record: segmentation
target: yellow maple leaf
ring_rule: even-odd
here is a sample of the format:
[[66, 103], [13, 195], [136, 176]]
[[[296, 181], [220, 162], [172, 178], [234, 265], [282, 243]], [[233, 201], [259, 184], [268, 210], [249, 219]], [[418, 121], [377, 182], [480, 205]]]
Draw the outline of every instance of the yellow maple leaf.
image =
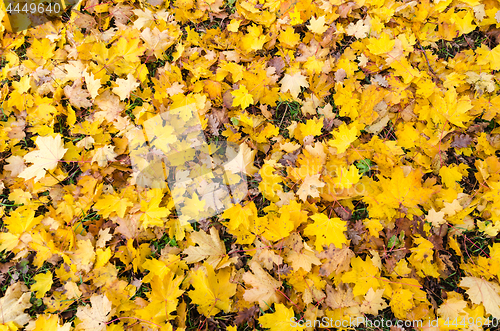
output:
[[283, 180], [281, 176], [277, 174], [274, 174], [275, 169], [272, 162], [266, 161], [265, 160], [265, 164], [261, 168], [258, 173], [262, 176], [262, 180], [259, 184], [259, 189], [266, 198], [272, 201], [278, 201], [277, 192], [281, 191], [282, 187], [280, 184]]
[[480, 48], [477, 49], [477, 64], [482, 65], [489, 64], [490, 69], [493, 70], [499, 70], [500, 68], [500, 45], [497, 46], [491, 50], [488, 49], [486, 45], [482, 44]]
[[304, 234], [308, 236], [315, 236], [315, 247], [317, 251], [323, 251], [323, 246], [327, 247], [331, 244], [334, 244], [338, 248], [342, 248], [342, 243], [349, 243], [344, 233], [347, 228], [347, 222], [335, 217], [330, 219], [327, 215], [318, 213], [311, 216], [314, 222], [313, 224], [309, 224], [304, 230]]
[[145, 307], [137, 311], [138, 316], [144, 319], [152, 320], [156, 323], [164, 323], [165, 320], [168, 320], [173, 318], [172, 314], [176, 309], [179, 302], [178, 297], [185, 292], [179, 287], [184, 277], [177, 277], [174, 272], [169, 272], [162, 276], [155, 275], [151, 280], [151, 291], [147, 295], [150, 303]]
[[461, 299], [456, 298], [452, 297], [444, 301], [437, 310], [437, 312], [441, 318], [446, 319], [453, 320], [458, 319], [460, 315], [466, 313], [463, 309], [467, 307], [467, 302]]
[[290, 213], [285, 213], [279, 216], [281, 217], [272, 216], [268, 216], [268, 223], [265, 227], [265, 230], [263, 234], [263, 237], [271, 241], [276, 241], [286, 237], [294, 230], [294, 222], [290, 217]]
[[37, 317], [34, 330], [38, 330], [43, 331], [47, 330], [56, 331], [69, 331], [71, 328], [71, 322], [68, 322], [62, 325], [63, 326], [59, 325], [59, 317], [56, 315], [51, 314], [48, 314], [44, 315], [37, 315]]
[[131, 92], [135, 90], [139, 85], [139, 84], [136, 79], [131, 72], [127, 75], [127, 79], [123, 79], [119, 78], [116, 79], [116, 86], [112, 88], [113, 93], [114, 93], [120, 97], [120, 100], [124, 100], [128, 98], [130, 98]]
[[390, 305], [395, 316], [399, 319], [407, 319], [407, 314], [410, 309], [414, 307], [413, 296], [414, 294], [410, 290], [401, 288], [393, 291], [390, 302]]
[[191, 234], [190, 239], [199, 245], [197, 247], [191, 245], [182, 252], [188, 256], [183, 260], [187, 263], [192, 263], [201, 261], [206, 259], [206, 263], [210, 264], [216, 270], [230, 265], [233, 259], [229, 259], [224, 243], [220, 240], [218, 232], [214, 227], [211, 227], [209, 235], [202, 231], [195, 232]]
[[485, 308], [487, 313], [492, 315], [493, 318], [500, 318], [500, 286], [497, 284], [480, 278], [474, 277], [463, 277], [459, 285], [461, 287], [468, 288], [466, 291], [472, 303], [476, 304], [480, 304], [482, 303]]
[[40, 273], [34, 276], [33, 279], [36, 282], [31, 286], [31, 290], [36, 292], [36, 297], [38, 298], [42, 298], [50, 289], [53, 283], [53, 277], [52, 273], [49, 271], [46, 273]]
[[395, 40], [390, 37], [387, 33], [383, 32], [378, 38], [369, 38], [368, 40], [367, 49], [374, 55], [379, 55], [384, 54], [390, 52], [393, 48], [395, 44]]
[[18, 176], [28, 180], [34, 177], [35, 182], [39, 181], [43, 177], [44, 177], [47, 171], [55, 169], [57, 167], [58, 163], [63, 157], [68, 149], [64, 147], [61, 136], [58, 134], [54, 137], [42, 137], [38, 136], [35, 141], [38, 148], [39, 149], [28, 153], [23, 157], [25, 161], [33, 164], [21, 172]]
[[384, 309], [389, 306], [382, 297], [385, 289], [379, 289], [374, 291], [371, 287], [366, 294], [363, 302], [360, 307], [360, 311], [365, 314], [378, 315], [379, 311]]
[[324, 23], [327, 23], [324, 15], [317, 18], [313, 17], [310, 19], [310, 23], [307, 25], [308, 29], [317, 34], [322, 34], [330, 27]]
[[[447, 188], [455, 188], [456, 184], [456, 182], [461, 180], [463, 176], [463, 175], [460, 170], [460, 167], [455, 165], [451, 165], [449, 166], [444, 166], [440, 168], [439, 173], [443, 181]], [[460, 166], [464, 167], [465, 165], [461, 164]], [[465, 171], [465, 168], [461, 168], [464, 169]]]
[[359, 256], [351, 259], [352, 270], [347, 272], [341, 276], [342, 282], [355, 284], [353, 291], [354, 296], [362, 295], [366, 295], [370, 288], [376, 290], [381, 287], [378, 279], [377, 279], [380, 273], [379, 269], [374, 265], [372, 259], [368, 256], [364, 262]]
[[294, 270], [295, 271], [299, 271], [300, 268], [307, 272], [311, 272], [312, 265], [321, 265], [321, 261], [317, 258], [313, 250], [304, 242], [304, 247], [301, 252], [297, 252], [293, 250], [286, 255], [285, 260], [288, 264], [289, 262]]
[[431, 223], [435, 227], [440, 227], [441, 225], [446, 223], [446, 220], [444, 219], [445, 213], [444, 211], [440, 211], [438, 212], [433, 208], [432, 208], [428, 211], [428, 215], [426, 216], [426, 220]]
[[165, 207], [160, 207], [159, 205], [163, 197], [160, 189], [153, 189], [154, 194], [150, 201], [141, 201], [141, 211], [144, 212], [139, 219], [143, 222], [142, 224], [145, 229], [151, 226], [163, 226], [164, 222], [163, 218], [166, 218], [170, 213], [170, 209]]
[[305, 327], [302, 324], [296, 323], [295, 314], [292, 307], [288, 308], [283, 304], [275, 304], [275, 313], [270, 313], [260, 316], [258, 320], [264, 328], [268, 328], [271, 331], [287, 331], [304, 330]]
[[210, 264], [206, 263], [204, 265], [206, 272], [201, 267], [196, 271], [192, 272], [191, 277], [194, 290], [189, 292], [189, 296], [194, 303], [198, 305], [198, 310], [207, 317], [214, 316], [220, 312], [221, 310], [227, 313], [231, 308], [231, 297], [236, 294], [236, 285], [230, 282], [231, 273], [230, 269], [222, 269], [216, 274], [213, 268]]
[[321, 135], [321, 131], [323, 127], [323, 121], [321, 120], [313, 120], [311, 119], [306, 121], [306, 123], [299, 123], [295, 132], [296, 138], [302, 141], [303, 141], [304, 138], [311, 135], [312, 136], [317, 136]]
[[101, 83], [100, 79], [94, 77], [94, 75], [91, 71], [90, 75], [87, 71], [84, 71], [83, 76], [85, 79], [86, 87], [89, 92], [92, 99], [92, 100], [96, 100], [95, 99], [99, 94], [98, 92], [101, 87]]
[[76, 313], [76, 316], [80, 322], [76, 325], [75, 330], [94, 331], [106, 331], [107, 322], [112, 315], [112, 304], [110, 300], [103, 293], [102, 295], [94, 295], [90, 297], [91, 307], [87, 306], [79, 306]]
[[301, 200], [305, 202], [306, 201], [308, 196], [315, 197], [319, 197], [319, 192], [318, 188], [320, 188], [326, 185], [325, 183], [320, 180], [319, 179], [320, 175], [318, 173], [317, 175], [309, 176], [306, 177], [301, 185], [297, 191], [297, 194]]
[[253, 97], [249, 92], [245, 86], [246, 85], [240, 85], [240, 87], [236, 90], [232, 91], [231, 93], [234, 97], [232, 105], [234, 107], [241, 106], [242, 109], [245, 109], [250, 105], [254, 103]]
[[337, 169], [337, 177], [332, 181], [341, 189], [346, 189], [351, 187], [355, 184], [359, 182], [361, 176], [359, 173], [358, 168], [354, 165], [352, 165], [348, 167], [350, 168], [343, 167], [343, 166]]
[[35, 213], [32, 206], [28, 205], [26, 206], [22, 206], [18, 208], [11, 212], [9, 216], [4, 217], [3, 220], [5, 224], [9, 231], [8, 234], [21, 234], [30, 230], [35, 226], [42, 221], [42, 215], [34, 217]]
[[351, 144], [357, 139], [358, 131], [357, 126], [352, 123], [348, 126], [347, 124], [343, 123], [338, 129], [338, 131], [332, 131], [332, 135], [334, 136], [334, 139], [328, 141], [328, 144], [336, 148], [338, 154], [344, 153]]
[[101, 167], [105, 167], [109, 161], [110, 162], [115, 161], [115, 156], [116, 158], [117, 154], [114, 150], [115, 146], [110, 145], [106, 145], [102, 147], [97, 149], [96, 150], [91, 162], [97, 162], [100, 168]]
[[289, 26], [285, 29], [280, 31], [280, 33], [278, 39], [280, 40], [280, 44], [288, 48], [294, 48], [296, 45], [300, 40], [300, 35], [296, 33], [295, 32], [294, 28], [290, 26]]
[[252, 176], [259, 170], [254, 164], [255, 155], [257, 154], [257, 150], [253, 150], [247, 143], [243, 143], [239, 145], [238, 154], [234, 156], [231, 160], [223, 165], [225, 170], [235, 174], [243, 173]]
[[109, 217], [113, 213], [117, 213], [115, 214], [122, 218], [125, 217], [126, 210], [134, 204], [126, 197], [121, 197], [115, 194], [105, 194], [100, 197], [96, 202], [94, 206], [95, 210], [99, 211], [99, 214], [103, 215], [103, 217]]
[[286, 73], [280, 82], [281, 86], [281, 92], [284, 93], [289, 91], [293, 98], [297, 98], [300, 92], [302, 87], [309, 88], [309, 84], [306, 76], [303, 76], [299, 71], [293, 75]]

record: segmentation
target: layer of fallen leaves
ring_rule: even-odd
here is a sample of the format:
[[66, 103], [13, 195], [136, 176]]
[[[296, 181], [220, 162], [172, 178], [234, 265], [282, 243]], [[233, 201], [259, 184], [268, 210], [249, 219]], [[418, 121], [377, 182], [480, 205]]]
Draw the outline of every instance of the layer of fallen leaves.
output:
[[[80, 1], [67, 16], [18, 33], [10, 33], [4, 7], [0, 13], [1, 24], [0, 205], [1, 227], [0, 330], [118, 330], [251, 329], [292, 330], [290, 318], [308, 322], [325, 317], [336, 321], [368, 316], [428, 321], [438, 319], [441, 328], [478, 330], [487, 319], [500, 318], [500, 244], [495, 240], [500, 230], [499, 91], [500, 46], [496, 46], [500, 19], [500, 4], [497, 0], [372, 1], [242, 0], [106, 1]], [[195, 104], [208, 140], [226, 140], [239, 144], [245, 155], [241, 170], [249, 177], [249, 195], [239, 204], [217, 216], [192, 224], [179, 221], [168, 188], [141, 189], [132, 173], [128, 146], [134, 129], [152, 117], [187, 104]], [[478, 44], [471, 36], [484, 36]]]

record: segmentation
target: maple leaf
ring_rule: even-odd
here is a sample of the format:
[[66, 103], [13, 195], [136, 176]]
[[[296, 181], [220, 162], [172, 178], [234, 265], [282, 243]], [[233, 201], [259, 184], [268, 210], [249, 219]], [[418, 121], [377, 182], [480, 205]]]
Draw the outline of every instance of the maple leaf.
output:
[[252, 260], [250, 263], [250, 268], [252, 272], [245, 272], [243, 275], [242, 280], [253, 287], [249, 289], [246, 289], [243, 295], [244, 300], [251, 302], [258, 302], [260, 309], [267, 309], [273, 303], [279, 303], [282, 299], [276, 290], [281, 286], [281, 282], [276, 280], [267, 273], [257, 262]]
[[355, 301], [353, 295], [353, 289], [348, 284], [340, 283], [335, 289], [331, 286], [327, 284], [326, 290], [327, 296], [325, 302], [330, 308], [335, 309], [344, 308], [358, 305], [358, 302]]
[[494, 48], [491, 50], [488, 49], [486, 45], [481, 45], [481, 46], [477, 51], [478, 56], [477, 63], [477, 64], [482, 65], [489, 64], [491, 70], [496, 70], [500, 69], [500, 45], [498, 45]]
[[8, 164], [4, 166], [4, 169], [11, 172], [11, 176], [15, 177], [17, 176], [24, 171], [26, 167], [24, 163], [24, 160], [22, 156], [14, 155], [13, 155], [8, 158], [5, 160], [9, 163]]
[[344, 153], [351, 144], [353, 142], [357, 139], [358, 130], [355, 125], [351, 124], [349, 130], [347, 124], [343, 123], [338, 129], [338, 131], [331, 131], [335, 139], [328, 142], [328, 144], [336, 148], [338, 154]]
[[307, 81], [307, 77], [302, 75], [300, 72], [298, 72], [292, 75], [286, 73], [280, 82], [281, 86], [281, 92], [284, 93], [289, 90], [293, 98], [297, 98], [300, 92], [302, 87], [309, 88], [309, 84]]
[[231, 272], [227, 269], [222, 269], [216, 275], [213, 268], [210, 264], [205, 263], [206, 272], [201, 268], [192, 273], [191, 277], [193, 286], [195, 290], [189, 292], [189, 296], [195, 304], [199, 305], [199, 311], [207, 317], [217, 315], [221, 310], [227, 313], [231, 308], [231, 302], [230, 298], [236, 294], [236, 284], [230, 283]]
[[314, 197], [319, 197], [319, 192], [318, 188], [320, 188], [326, 185], [325, 183], [320, 181], [319, 179], [320, 175], [318, 173], [317, 175], [309, 176], [306, 177], [301, 185], [297, 191], [297, 194], [302, 201], [307, 201], [307, 197], [309, 196]]
[[95, 203], [94, 208], [104, 217], [108, 217], [114, 212], [120, 217], [124, 219], [127, 208], [133, 206], [133, 204], [127, 197], [123, 198], [119, 196], [111, 194], [107, 194], [100, 197]]
[[425, 188], [420, 184], [422, 174], [416, 171], [412, 171], [407, 175], [405, 175], [404, 171], [401, 167], [397, 167], [393, 170], [391, 178], [383, 179], [380, 180], [381, 187], [384, 187], [384, 192], [377, 195], [377, 199], [384, 199], [384, 204], [396, 209], [403, 205], [409, 207], [414, 207], [419, 203], [427, 200], [432, 193], [432, 189]]
[[370, 26], [369, 24], [365, 24], [364, 20], [358, 20], [355, 24], [351, 22], [347, 27], [346, 29], [346, 33], [351, 36], [353, 36], [359, 39], [362, 39], [367, 37], [370, 31]]
[[250, 148], [250, 147], [247, 143], [243, 143], [239, 146], [237, 155], [232, 155], [229, 162], [223, 164], [223, 166], [226, 171], [229, 171], [235, 174], [243, 173], [252, 176], [259, 170], [254, 164], [254, 159], [257, 151]]
[[306, 244], [304, 244], [304, 248], [302, 252], [290, 251], [287, 255], [285, 259], [286, 262], [291, 263], [292, 268], [297, 272], [301, 267], [305, 272], [310, 272], [313, 264], [316, 265], [321, 265], [321, 261], [316, 257], [313, 250]]
[[23, 157], [25, 161], [33, 164], [21, 172], [18, 176], [27, 180], [34, 178], [35, 182], [37, 182], [44, 177], [47, 171], [54, 170], [68, 149], [64, 147], [61, 136], [58, 134], [54, 137], [49, 136], [45, 137], [38, 136], [35, 141], [38, 148], [39, 149], [28, 153]]
[[115, 157], [118, 156], [114, 151], [115, 147], [110, 145], [106, 145], [96, 150], [91, 162], [97, 162], [100, 167], [105, 167], [109, 161], [116, 161]]
[[311, 219], [313, 219], [314, 223], [307, 226], [304, 231], [304, 234], [308, 236], [316, 236], [315, 245], [316, 250], [321, 252], [324, 246], [328, 247], [330, 244], [334, 244], [337, 248], [341, 248], [343, 243], [349, 242], [343, 232], [347, 229], [347, 222], [335, 217], [330, 219], [326, 214], [318, 213], [311, 216]]
[[72, 86], [65, 86], [63, 90], [65, 95], [69, 100], [72, 105], [78, 108], [88, 108], [92, 106], [92, 101], [88, 100], [91, 96], [88, 91], [81, 88], [82, 84], [81, 80], [76, 80]]
[[446, 220], [444, 219], [445, 213], [444, 211], [440, 211], [438, 212], [433, 208], [432, 207], [429, 211], [427, 217], [426, 215], [426, 220], [431, 223], [432, 223], [434, 227], [440, 227], [441, 225], [446, 223]]
[[461, 287], [468, 288], [466, 291], [472, 303], [477, 304], [483, 304], [487, 313], [492, 315], [493, 318], [500, 318], [500, 286], [497, 284], [480, 278], [474, 277], [463, 277], [459, 285]]
[[182, 281], [182, 277], [175, 277], [175, 274], [169, 270], [161, 276], [156, 275], [150, 280], [151, 284], [151, 292], [147, 294], [149, 300], [149, 304], [141, 310], [137, 311], [137, 315], [144, 319], [152, 320], [157, 323], [162, 323], [166, 320], [172, 319], [173, 317], [171, 313], [175, 310], [178, 304], [178, 297], [184, 293], [184, 291], [178, 287]]
[[414, 293], [407, 289], [401, 289], [403, 288], [393, 291], [390, 303], [392, 310], [397, 318], [402, 319], [406, 318], [408, 310], [414, 307], [414, 301], [413, 303]]
[[444, 301], [440, 306], [437, 311], [441, 318], [453, 320], [454, 319], [458, 319], [460, 315], [466, 313], [464, 309], [467, 307], [467, 302], [457, 298], [453, 297]]
[[105, 295], [92, 295], [90, 298], [91, 307], [85, 306], [79, 306], [76, 313], [76, 317], [80, 320], [80, 323], [76, 325], [75, 330], [92, 331], [102, 331], [106, 330], [107, 323], [109, 319], [112, 315], [112, 304]]
[[191, 239], [199, 245], [199, 247], [191, 246], [184, 250], [183, 253], [188, 255], [184, 260], [188, 263], [198, 262], [206, 259], [206, 263], [210, 264], [213, 268], [218, 269], [228, 266], [235, 260], [230, 258], [229, 260], [224, 243], [220, 240], [219, 235], [216, 229], [212, 227], [209, 235], [202, 231], [195, 232], [191, 234]]
[[231, 92], [231, 93], [234, 97], [232, 105], [234, 107], [241, 106], [241, 109], [245, 109], [250, 105], [254, 103], [253, 95], [249, 94], [249, 93], [247, 89], [244, 85], [240, 85], [240, 87], [236, 90]]
[[280, 255], [276, 254], [273, 250], [268, 248], [270, 246], [267, 246], [259, 240], [255, 239], [255, 245], [257, 250], [253, 258], [258, 261], [268, 270], [272, 270], [274, 265], [274, 264], [279, 266], [283, 263], [283, 259]]
[[395, 42], [387, 33], [383, 32], [378, 38], [370, 38], [367, 47], [370, 52], [375, 55], [380, 55], [386, 53], [387, 53], [392, 50], [395, 44]]
[[253, 324], [253, 321], [258, 311], [259, 313], [259, 308], [256, 306], [252, 306], [252, 307], [244, 309], [239, 311], [235, 319], [235, 325], [239, 325], [245, 322], [249, 323], [249, 325]]
[[36, 321], [32, 321], [26, 326], [26, 330], [43, 330], [64, 331], [70, 331], [72, 328], [71, 322], [68, 322], [62, 325], [63, 326], [59, 325], [59, 318], [57, 315], [48, 314], [44, 315], [38, 315]]
[[78, 248], [72, 251], [72, 259], [76, 266], [78, 270], [82, 270], [86, 272], [89, 272], [95, 259], [95, 253], [94, 248], [90, 240], [76, 240], [76, 247]]
[[140, 85], [135, 78], [132, 73], [127, 74], [127, 79], [123, 79], [119, 78], [116, 79], [116, 85], [118, 86], [113, 87], [112, 91], [121, 98], [120, 99], [120, 100], [124, 100], [131, 97], [130, 96], [132, 91], [136, 90], [136, 88]]
[[268, 328], [272, 331], [283, 331], [304, 330], [305, 327], [302, 325], [294, 325], [290, 322], [294, 320], [295, 314], [292, 307], [288, 308], [282, 304], [275, 304], [275, 312], [271, 314], [272, 313], [265, 314], [259, 317], [259, 321], [264, 328]]
[[31, 290], [36, 292], [36, 298], [40, 298], [44, 297], [45, 293], [49, 291], [53, 283], [52, 274], [49, 270], [47, 273], [41, 273], [34, 276], [33, 279], [36, 282], [31, 286]]
[[163, 197], [160, 189], [153, 189], [151, 194], [153, 195], [150, 201], [141, 201], [141, 208], [140, 210], [144, 212], [139, 219], [143, 222], [142, 224], [145, 229], [150, 226], [163, 226], [164, 222], [163, 218], [166, 218], [170, 213], [170, 209], [165, 207], [160, 207], [159, 205]]
[[340, 249], [336, 248], [334, 244], [330, 244], [327, 250], [325, 250], [318, 254], [319, 259], [327, 259], [321, 266], [319, 273], [322, 276], [329, 276], [334, 272], [337, 274], [349, 270], [350, 261], [354, 254], [348, 247], [344, 247]]
[[380, 284], [377, 278], [376, 278], [380, 271], [373, 263], [371, 258], [367, 257], [364, 262], [359, 256], [351, 259], [351, 265], [353, 269], [342, 275], [342, 281], [345, 282], [354, 283], [353, 294], [355, 296], [362, 295], [366, 295], [370, 288], [375, 290], [379, 288]]
[[83, 75], [85, 79], [86, 85], [92, 99], [93, 100], [99, 95], [98, 91], [101, 87], [101, 83], [100, 79], [95, 78], [93, 73], [88, 74], [86, 70], [83, 74]]
[[25, 325], [30, 320], [30, 316], [23, 311], [28, 308], [32, 305], [30, 302], [31, 292], [27, 292], [27, 288], [22, 282], [16, 282], [8, 287], [6, 291], [4, 296], [0, 300], [0, 324], [7, 325], [10, 321], [20, 326]]
[[379, 311], [385, 309], [388, 305], [382, 298], [385, 289], [379, 289], [374, 291], [371, 287], [366, 294], [363, 302], [360, 307], [360, 311], [365, 314], [377, 315]]
[[322, 34], [329, 28], [328, 25], [325, 24], [326, 22], [325, 16], [323, 15], [316, 19], [317, 18], [312, 17], [308, 26], [307, 24], [308, 29], [317, 34]]

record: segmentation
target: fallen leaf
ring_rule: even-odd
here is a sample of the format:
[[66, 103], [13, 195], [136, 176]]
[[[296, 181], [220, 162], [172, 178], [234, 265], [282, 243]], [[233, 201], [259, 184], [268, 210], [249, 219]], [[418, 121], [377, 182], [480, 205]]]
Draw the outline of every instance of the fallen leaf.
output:
[[61, 137], [58, 133], [54, 138], [49, 136], [45, 137], [38, 136], [35, 140], [38, 150], [32, 151], [24, 156], [24, 160], [28, 162], [33, 164], [20, 173], [18, 176], [28, 180], [34, 177], [35, 183], [45, 176], [46, 172], [55, 169], [68, 149], [64, 147]]
[[87, 306], [79, 306], [76, 313], [76, 317], [82, 322], [76, 325], [75, 330], [92, 331], [106, 331], [107, 323], [112, 315], [112, 304], [104, 294], [101, 295], [94, 295], [90, 297], [91, 307]]

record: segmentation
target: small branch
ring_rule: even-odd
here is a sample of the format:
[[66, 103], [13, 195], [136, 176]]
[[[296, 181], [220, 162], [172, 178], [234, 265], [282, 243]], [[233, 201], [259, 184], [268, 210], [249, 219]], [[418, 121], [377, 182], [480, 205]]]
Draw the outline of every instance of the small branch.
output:
[[427, 63], [429, 71], [432, 73], [439, 83], [443, 83], [442, 81], [435, 72], [431, 66], [428, 58], [426, 54], [426, 52], [423, 48], [420, 43], [421, 42], [417, 40], [417, 45], [421, 50], [423, 53]]

